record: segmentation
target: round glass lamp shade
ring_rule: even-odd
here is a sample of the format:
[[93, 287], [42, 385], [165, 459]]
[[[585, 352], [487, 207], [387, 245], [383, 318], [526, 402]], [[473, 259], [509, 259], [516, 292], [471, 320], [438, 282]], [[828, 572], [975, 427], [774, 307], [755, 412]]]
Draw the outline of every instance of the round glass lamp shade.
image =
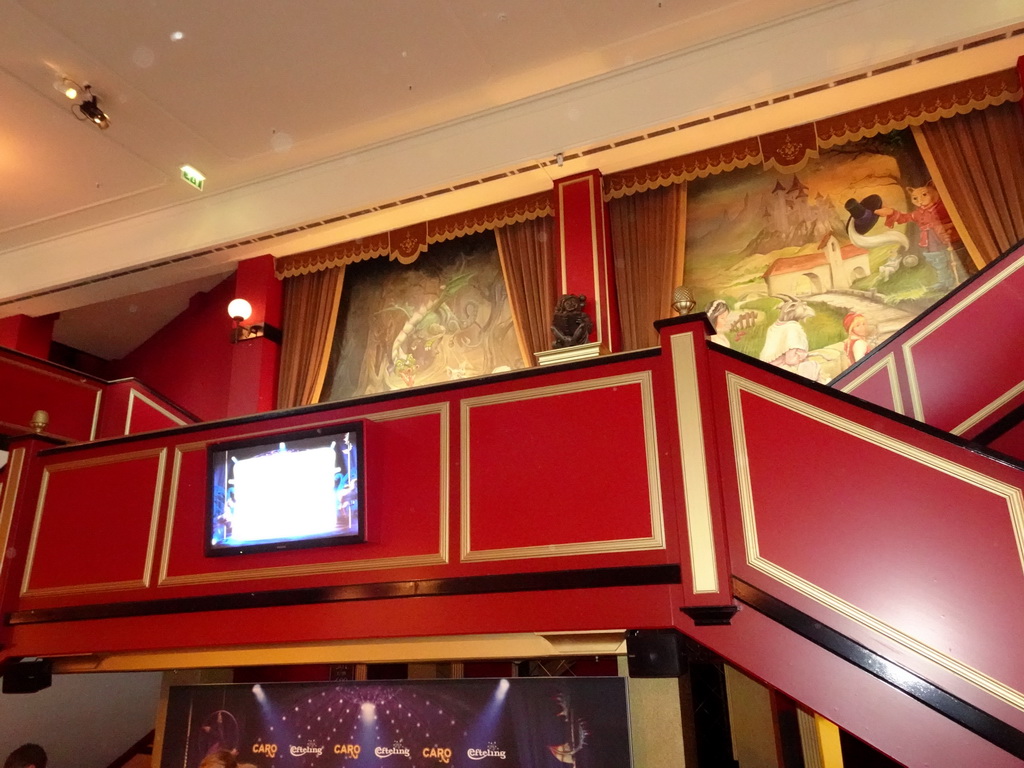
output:
[[251, 316], [252, 312], [252, 308], [250, 303], [244, 299], [236, 298], [230, 302], [227, 309], [230, 317], [237, 322], [243, 322]]

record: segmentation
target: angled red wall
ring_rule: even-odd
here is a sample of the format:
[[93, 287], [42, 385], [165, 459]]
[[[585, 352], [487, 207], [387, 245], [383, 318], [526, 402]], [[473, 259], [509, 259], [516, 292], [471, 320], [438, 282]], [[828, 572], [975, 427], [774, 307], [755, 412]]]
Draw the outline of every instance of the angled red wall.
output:
[[0, 319], [0, 347], [5, 347], [44, 359], [48, 358], [54, 323], [57, 315], [49, 315], [41, 317], [31, 317], [24, 315], [17, 315]]
[[137, 378], [205, 421], [223, 418], [228, 414], [228, 399], [232, 360], [231, 321], [226, 312], [227, 303], [234, 297], [235, 279], [233, 274], [209, 291], [193, 297], [187, 309], [138, 348], [120, 360], [111, 362], [111, 374], [117, 378]]

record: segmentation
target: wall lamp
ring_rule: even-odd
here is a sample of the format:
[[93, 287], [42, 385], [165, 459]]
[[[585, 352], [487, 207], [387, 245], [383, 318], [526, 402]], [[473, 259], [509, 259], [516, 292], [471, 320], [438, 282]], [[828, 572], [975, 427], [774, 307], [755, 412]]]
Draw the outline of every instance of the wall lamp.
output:
[[231, 301], [228, 306], [228, 313], [235, 324], [232, 333], [231, 344], [258, 338], [265, 338], [276, 343], [281, 343], [282, 337], [281, 329], [266, 323], [245, 326], [244, 322], [252, 315], [252, 306], [246, 299], [236, 298]]
[[[72, 111], [79, 120], [90, 120], [101, 129], [109, 128], [110, 122], [109, 116], [98, 106], [98, 98], [91, 91], [91, 86], [85, 85], [82, 89], [84, 95], [81, 103], [72, 106]], [[66, 94], [71, 91], [65, 91]]]

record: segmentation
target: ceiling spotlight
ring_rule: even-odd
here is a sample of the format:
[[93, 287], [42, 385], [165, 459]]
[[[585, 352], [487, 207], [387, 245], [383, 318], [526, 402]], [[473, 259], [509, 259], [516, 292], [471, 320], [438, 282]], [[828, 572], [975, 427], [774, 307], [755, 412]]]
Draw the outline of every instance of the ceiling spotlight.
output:
[[101, 129], [105, 129], [109, 127], [110, 123], [109, 117], [98, 105], [98, 98], [91, 91], [91, 86], [87, 85], [83, 86], [84, 96], [82, 103], [72, 106], [72, 112], [81, 120], [89, 120], [93, 122]]
[[80, 86], [68, 77], [62, 77], [62, 78], [54, 82], [54, 88], [65, 95], [69, 99], [76, 99], [81, 89]]

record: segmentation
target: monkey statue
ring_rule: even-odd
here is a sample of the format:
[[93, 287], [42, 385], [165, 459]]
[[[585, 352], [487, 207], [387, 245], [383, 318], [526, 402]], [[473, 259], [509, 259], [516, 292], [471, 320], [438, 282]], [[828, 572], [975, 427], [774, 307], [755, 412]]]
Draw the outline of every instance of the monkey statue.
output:
[[552, 329], [553, 337], [553, 348], [556, 349], [585, 344], [593, 328], [593, 322], [584, 309], [586, 298], [584, 294], [564, 294], [557, 301], [554, 314]]

